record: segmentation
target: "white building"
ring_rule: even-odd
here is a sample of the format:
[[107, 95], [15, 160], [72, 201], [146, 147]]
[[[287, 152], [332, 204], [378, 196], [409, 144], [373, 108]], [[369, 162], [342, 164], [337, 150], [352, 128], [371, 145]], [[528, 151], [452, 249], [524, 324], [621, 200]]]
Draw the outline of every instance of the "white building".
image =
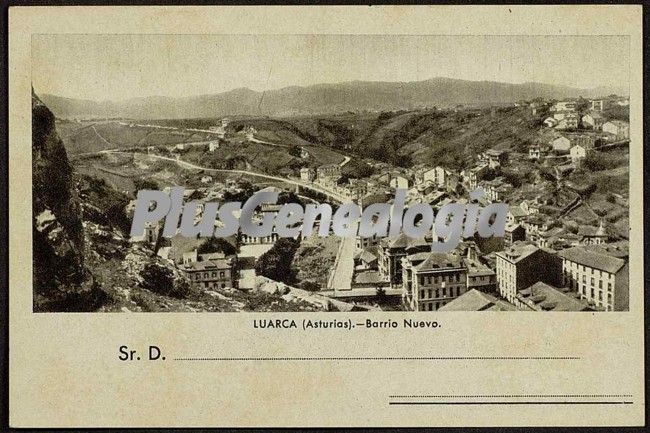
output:
[[408, 179], [402, 176], [396, 176], [391, 179], [389, 184], [392, 188], [399, 189], [408, 189], [409, 185], [409, 183]]
[[612, 134], [617, 138], [615, 139], [621, 140], [629, 138], [629, 125], [627, 122], [616, 120], [605, 122], [602, 127], [602, 131], [608, 133]]
[[581, 120], [584, 127], [599, 130], [602, 128], [604, 120], [603, 116], [597, 112], [592, 112], [583, 116]]
[[594, 305], [609, 311], [626, 311], [629, 306], [629, 295], [628, 278], [629, 266], [625, 260], [607, 255], [589, 251], [583, 247], [574, 247], [559, 252], [558, 255], [563, 259], [562, 268], [564, 284], [572, 289], [576, 290], [581, 298], [585, 299]]
[[569, 154], [570, 154], [571, 160], [575, 163], [586, 156], [589, 150], [586, 146], [578, 145], [574, 145], [576, 146], [571, 147]]
[[302, 167], [300, 170], [300, 174], [301, 180], [305, 182], [310, 182], [314, 180], [315, 174], [313, 169], [306, 167]]

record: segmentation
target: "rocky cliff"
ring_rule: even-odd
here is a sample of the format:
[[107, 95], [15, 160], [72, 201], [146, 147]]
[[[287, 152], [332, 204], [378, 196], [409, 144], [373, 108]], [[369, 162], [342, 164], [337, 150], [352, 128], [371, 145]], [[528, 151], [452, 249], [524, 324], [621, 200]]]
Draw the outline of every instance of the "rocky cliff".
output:
[[66, 154], [65, 148], [56, 131], [55, 118], [51, 111], [33, 93], [32, 98], [32, 139], [33, 225], [34, 311], [82, 311], [92, 309], [99, 301], [100, 293], [95, 287], [92, 276], [84, 264], [84, 235], [81, 217], [81, 209], [74, 185], [73, 171]]

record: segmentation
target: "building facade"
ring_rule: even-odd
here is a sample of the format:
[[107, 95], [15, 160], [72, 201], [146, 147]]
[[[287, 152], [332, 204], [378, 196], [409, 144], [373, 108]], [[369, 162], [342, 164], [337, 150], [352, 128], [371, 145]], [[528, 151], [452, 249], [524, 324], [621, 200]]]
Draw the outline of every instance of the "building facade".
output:
[[402, 259], [402, 275], [404, 295], [404, 302], [414, 311], [436, 311], [441, 307], [460, 296], [467, 291], [467, 270], [463, 263], [463, 259], [456, 254], [420, 253], [407, 256]]
[[581, 298], [598, 308], [607, 311], [626, 311], [629, 307], [629, 289], [628, 285], [629, 275], [629, 267], [627, 262], [623, 259], [587, 250], [583, 247], [576, 247], [561, 251], [558, 255], [562, 258], [562, 272], [565, 286], [577, 291]]
[[510, 302], [514, 304], [519, 291], [539, 281], [557, 285], [561, 278], [562, 261], [559, 257], [551, 252], [533, 245], [528, 244], [516, 243], [504, 251], [496, 252], [496, 267], [497, 281], [499, 294]]
[[231, 259], [217, 259], [215, 260], [197, 261], [186, 264], [182, 267], [191, 283], [194, 287], [205, 290], [211, 290], [219, 288], [234, 288], [233, 265]]

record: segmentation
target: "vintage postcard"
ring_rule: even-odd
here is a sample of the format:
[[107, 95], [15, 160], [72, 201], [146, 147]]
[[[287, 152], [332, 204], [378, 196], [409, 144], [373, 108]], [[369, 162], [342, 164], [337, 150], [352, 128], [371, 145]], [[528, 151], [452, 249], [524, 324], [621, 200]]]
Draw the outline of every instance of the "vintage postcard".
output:
[[10, 418], [12, 427], [490, 426], [633, 426], [644, 421], [642, 34], [640, 6], [516, 6], [212, 7], [16, 7], [9, 13], [10, 144]]

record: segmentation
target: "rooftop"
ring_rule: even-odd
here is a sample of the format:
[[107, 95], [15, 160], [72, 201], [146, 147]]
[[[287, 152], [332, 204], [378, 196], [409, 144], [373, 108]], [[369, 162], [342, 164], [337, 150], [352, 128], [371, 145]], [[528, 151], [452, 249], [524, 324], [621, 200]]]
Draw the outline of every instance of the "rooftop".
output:
[[596, 269], [611, 273], [616, 273], [625, 265], [625, 261], [622, 259], [588, 250], [583, 247], [573, 247], [559, 252], [558, 255], [567, 260], [573, 262]]
[[589, 309], [587, 302], [579, 299], [572, 295], [571, 292], [556, 288], [542, 282], [538, 282], [520, 291], [517, 295], [518, 298], [532, 308], [544, 311], [584, 311]]
[[491, 295], [472, 289], [453, 300], [440, 308], [438, 311], [517, 311], [516, 307]]
[[451, 253], [429, 253], [428, 257], [421, 263], [415, 266], [415, 270], [418, 272], [435, 271], [448, 269], [459, 268], [463, 266], [462, 258], [459, 255]]
[[517, 242], [511, 246], [507, 249], [505, 251], [497, 252], [496, 255], [505, 259], [512, 263], [517, 263], [522, 260], [541, 249], [536, 246], [532, 244], [528, 244], [519, 242]]
[[226, 259], [219, 259], [215, 260], [192, 262], [184, 266], [184, 269], [190, 271], [198, 271], [218, 269], [231, 269], [231, 264], [230, 260]]

